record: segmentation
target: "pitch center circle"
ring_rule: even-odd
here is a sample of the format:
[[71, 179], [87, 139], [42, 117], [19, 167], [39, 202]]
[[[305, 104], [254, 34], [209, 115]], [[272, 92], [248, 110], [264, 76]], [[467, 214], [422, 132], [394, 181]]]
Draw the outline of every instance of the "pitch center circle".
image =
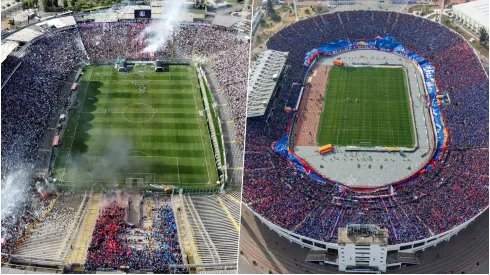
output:
[[135, 123], [142, 123], [146, 122], [150, 120], [154, 117], [155, 113], [155, 111], [150, 105], [142, 103], [136, 103], [128, 105], [124, 108], [122, 114], [123, 118], [130, 122]]

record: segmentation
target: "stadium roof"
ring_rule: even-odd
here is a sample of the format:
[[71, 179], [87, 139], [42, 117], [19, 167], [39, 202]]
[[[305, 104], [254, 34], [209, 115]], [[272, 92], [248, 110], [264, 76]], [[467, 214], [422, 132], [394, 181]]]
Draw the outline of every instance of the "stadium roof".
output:
[[213, 20], [212, 23], [212, 24], [229, 28], [241, 21], [241, 18], [236, 16], [224, 15], [216, 15]]
[[19, 46], [19, 43], [17, 42], [11, 41], [7, 41], [1, 44], [1, 54], [0, 59], [1, 57], [0, 63], [2, 63], [7, 57], [15, 48]]
[[249, 82], [247, 90], [248, 96], [247, 117], [255, 117], [264, 115], [273, 92], [274, 92], [278, 79], [281, 74], [285, 64], [288, 54], [287, 52], [280, 52], [278, 51], [268, 50], [261, 53], [258, 58], [253, 67], [249, 77]]
[[73, 16], [65, 16], [67, 17], [62, 17], [53, 19], [36, 24], [38, 27], [45, 26], [51, 27], [53, 26], [57, 28], [63, 28], [61, 27], [71, 26], [76, 24], [75, 20]]
[[463, 14], [477, 22], [480, 25], [484, 27], [488, 30], [489, 28], [489, 0], [479, 0], [471, 2], [455, 5], [453, 7], [453, 11], [457, 11]]
[[21, 42], [28, 42], [41, 35], [42, 35], [42, 33], [29, 28], [25, 28], [21, 30], [14, 33], [9, 36], [8, 37], [9, 40]]

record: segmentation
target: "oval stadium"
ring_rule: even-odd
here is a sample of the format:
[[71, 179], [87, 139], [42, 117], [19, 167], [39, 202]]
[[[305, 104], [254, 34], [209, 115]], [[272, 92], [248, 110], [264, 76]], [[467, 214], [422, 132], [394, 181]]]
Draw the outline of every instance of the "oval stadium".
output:
[[247, 73], [249, 56], [249, 42], [239, 23], [225, 26], [213, 23], [211, 16], [204, 20], [206, 10], [191, 1], [153, 1], [137, 4], [123, 4], [87, 12], [67, 12], [50, 16], [2, 34], [2, 151], [2, 222], [1, 233], [2, 273], [214, 273], [235, 273], [237, 266]]
[[[243, 184], [242, 236], [240, 250], [244, 250], [248, 262], [266, 258], [261, 268], [266, 272], [319, 273], [332, 271], [303, 265], [294, 251], [309, 251], [305, 261], [321, 264], [339, 271], [352, 272], [384, 272], [420, 263], [418, 253], [445, 241], [452, 242], [452, 238], [482, 214], [488, 216], [488, 75], [471, 45], [457, 33], [443, 25], [419, 16], [387, 11], [354, 10], [320, 14], [292, 23], [272, 34], [265, 44], [267, 49], [260, 53], [250, 74]], [[453, 268], [441, 266], [428, 272], [451, 273]], [[246, 239], [254, 245], [261, 244], [264, 252], [252, 252]], [[267, 77], [271, 89], [260, 88]], [[267, 236], [281, 236], [269, 242]], [[268, 66], [276, 70], [269, 74]], [[258, 230], [250, 228], [256, 222]], [[476, 232], [486, 236], [488, 232]]]

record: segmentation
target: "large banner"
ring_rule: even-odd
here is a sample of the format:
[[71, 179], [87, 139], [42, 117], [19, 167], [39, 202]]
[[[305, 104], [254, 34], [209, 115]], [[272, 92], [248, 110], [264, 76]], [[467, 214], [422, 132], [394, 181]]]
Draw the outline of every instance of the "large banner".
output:
[[[377, 37], [372, 40], [339, 40], [330, 42], [322, 45], [306, 53], [304, 60], [304, 70], [302, 83], [304, 83], [308, 74], [309, 68], [320, 55], [330, 56], [345, 51], [357, 49], [371, 49], [396, 53], [401, 55], [417, 63], [422, 71], [425, 85], [429, 98], [429, 106], [432, 115], [436, 133], [436, 149], [434, 154], [430, 161], [422, 168], [410, 176], [400, 181], [385, 185], [385, 187], [394, 186], [405, 184], [417, 179], [426, 171], [432, 168], [439, 160], [442, 156], [447, 144], [448, 133], [445, 127], [441, 112], [440, 103], [436, 96], [438, 91], [435, 80], [435, 74], [434, 67], [419, 55], [404, 48], [403, 45], [390, 35], [382, 37]], [[276, 152], [286, 157], [292, 166], [316, 180], [323, 183], [342, 184], [323, 177], [317, 172], [311, 168], [309, 164], [298, 156], [289, 148], [288, 141], [288, 136], [294, 112], [292, 112], [285, 132], [282, 137], [272, 144], [272, 149]], [[370, 188], [347, 188], [354, 190], [370, 190]], [[301, 100], [301, 95], [298, 95], [297, 101]], [[372, 189], [379, 189], [380, 187], [371, 188]], [[298, 101], [293, 105], [298, 105]]]

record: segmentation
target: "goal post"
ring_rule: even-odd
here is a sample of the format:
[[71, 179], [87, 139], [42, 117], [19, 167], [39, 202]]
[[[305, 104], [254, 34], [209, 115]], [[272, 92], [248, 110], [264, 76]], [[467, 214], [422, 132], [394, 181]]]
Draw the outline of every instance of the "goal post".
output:
[[369, 148], [373, 147], [371, 142], [361, 142], [360, 141], [359, 146], [365, 148]]
[[122, 185], [129, 188], [134, 188], [143, 187], [147, 185], [155, 182], [155, 174], [153, 173], [116, 173], [115, 176], [115, 183]]

